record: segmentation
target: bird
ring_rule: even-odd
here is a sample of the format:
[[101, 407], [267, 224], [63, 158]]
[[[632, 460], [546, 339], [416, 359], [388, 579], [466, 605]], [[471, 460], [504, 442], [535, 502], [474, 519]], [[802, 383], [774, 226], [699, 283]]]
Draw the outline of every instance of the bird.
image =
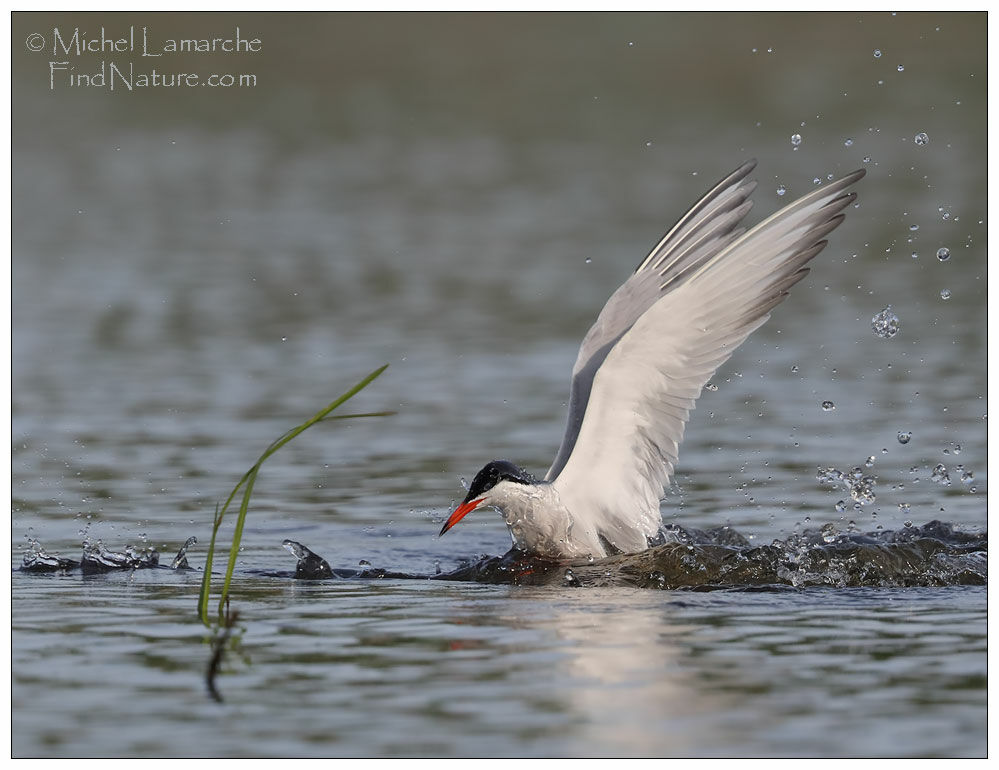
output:
[[750, 196], [757, 184], [748, 178], [757, 162], [749, 159], [710, 189], [663, 235], [633, 273], [610, 297], [582, 342], [572, 371], [565, 434], [550, 469], [540, 479], [507, 459], [490, 461], [474, 476], [465, 497], [444, 522], [440, 538], [471, 512], [482, 507], [497, 508], [506, 522], [516, 551], [554, 560], [594, 559], [643, 551], [663, 540], [660, 504], [675, 469], [686, 423], [705, 384], [746, 338], [769, 319], [772, 310], [809, 271], [808, 263], [827, 245], [826, 236], [844, 221], [844, 211], [857, 197], [849, 188], [865, 175], [863, 168], [811, 191], [748, 230], [742, 222], [752, 206]]

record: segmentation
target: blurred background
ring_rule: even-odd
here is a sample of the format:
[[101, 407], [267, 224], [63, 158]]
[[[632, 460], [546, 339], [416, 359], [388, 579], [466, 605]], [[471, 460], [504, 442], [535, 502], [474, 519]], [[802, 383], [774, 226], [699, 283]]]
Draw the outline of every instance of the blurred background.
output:
[[[12, 564], [37, 548], [78, 559], [83, 542], [158, 548], [165, 564], [191, 534], [201, 541], [188, 557], [200, 569], [214, 509], [269, 443], [385, 362], [390, 368], [350, 405], [350, 411], [395, 410], [396, 416], [320, 424], [268, 460], [255, 487], [234, 594], [252, 661], [228, 659], [221, 707], [204, 694], [205, 634], [194, 613], [199, 574], [149, 570], [90, 578], [13, 573], [13, 752], [15, 756], [504, 755], [984, 755], [987, 683], [984, 587], [838, 589], [831, 561], [826, 589], [710, 592], [509, 587], [427, 581], [286, 581], [251, 571], [294, 568], [280, 541], [300, 540], [339, 568], [360, 564], [425, 574], [510, 547], [503, 520], [484, 510], [438, 540], [440, 524], [481, 465], [504, 456], [542, 475], [561, 441], [570, 373], [579, 343], [604, 303], [663, 233], [704, 191], [751, 156], [759, 160], [752, 224], [834, 177], [865, 167], [857, 201], [806, 279], [716, 375], [692, 415], [663, 518], [688, 528], [730, 525], [755, 545], [825, 526], [839, 532], [893, 530], [938, 519], [978, 531], [986, 528], [987, 45], [985, 13], [531, 14], [13, 13]], [[818, 468], [854, 469], [876, 479], [871, 500], [815, 479]], [[240, 38], [260, 50], [173, 53], [174, 42]], [[875, 335], [871, 319], [889, 305], [900, 322], [894, 337]], [[82, 50], [56, 48], [55, 30]]]
[[[835, 493], [815, 483], [815, 466], [853, 467], [875, 454], [881, 479], [880, 522], [900, 523], [899, 503], [916, 507], [915, 517], [984, 520], [984, 497], [973, 498], [957, 472], [950, 487], [928, 483], [936, 463], [972, 469], [979, 494], [985, 485], [986, 156], [986, 27], [984, 14], [22, 14], [13, 16], [13, 538], [43, 526], [45, 538], [79, 540], [63, 522], [82, 513], [133, 535], [156, 531], [182, 541], [271, 440], [384, 362], [391, 368], [358, 402], [359, 409], [397, 409], [397, 417], [318, 428], [275, 457], [258, 492], [262, 512], [281, 530], [302, 523], [355, 522], [351, 531], [416, 535], [410, 558], [432, 558], [438, 519], [463, 492], [459, 483], [493, 457], [507, 457], [543, 473], [561, 438], [570, 371], [579, 342], [605, 300], [670, 224], [710, 186], [749, 156], [759, 158], [753, 222], [835, 176], [866, 167], [859, 200], [806, 280], [721, 373], [693, 416], [668, 511], [694, 506], [682, 522], [790, 529], [811, 511], [837, 518]], [[507, 538], [499, 518], [485, 513], [454, 533], [456, 548], [503, 549]], [[125, 86], [120, 73], [232, 77], [232, 87]], [[237, 30], [258, 52], [171, 53], [181, 40], [237, 39]], [[134, 39], [136, 51], [53, 52], [56, 27], [62, 40]], [[891, 340], [874, 336], [870, 318], [891, 303], [902, 330]], [[898, 430], [914, 433], [904, 448], [894, 439]], [[102, 66], [116, 88], [98, 86]], [[922, 476], [900, 496], [888, 491]]]

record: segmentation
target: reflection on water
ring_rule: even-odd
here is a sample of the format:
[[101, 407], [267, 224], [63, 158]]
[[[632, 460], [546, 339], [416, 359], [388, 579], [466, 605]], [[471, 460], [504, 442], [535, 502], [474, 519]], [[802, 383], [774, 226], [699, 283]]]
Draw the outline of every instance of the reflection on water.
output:
[[[986, 524], [987, 45], [984, 14], [859, 15], [160, 16], [15, 14], [13, 41], [53, 28], [152, 25], [157, 37], [211, 37], [236, 25], [265, 42], [258, 59], [176, 59], [177, 67], [257, 70], [260, 86], [244, 93], [49, 91], [43, 54], [13, 45], [12, 424], [12, 567], [41, 542], [52, 574], [12, 573], [13, 752], [18, 755], [871, 755], [982, 755], [985, 750], [985, 593], [982, 587]], [[664, 543], [605, 587], [591, 565], [573, 566], [573, 581], [537, 586], [403, 579], [296, 581], [260, 573], [292, 572], [282, 540], [305, 543], [333, 567], [435, 576], [484, 563], [510, 546], [500, 517], [478, 512], [445, 541], [434, 537], [467, 476], [493, 457], [509, 457], [536, 473], [549, 466], [561, 434], [571, 365], [587, 325], [659, 235], [715, 179], [750, 156], [759, 158], [754, 222], [828, 178], [867, 168], [857, 207], [790, 298], [715, 377], [692, 417], [663, 517], [692, 541]], [[397, 411], [396, 417], [318, 426], [273, 457], [260, 475], [244, 538], [236, 589], [250, 664], [233, 660], [220, 679], [224, 708], [204, 697], [202, 630], [194, 618], [199, 572], [158, 568], [61, 575], [60, 558], [79, 559], [82, 541], [169, 555], [191, 534], [204, 540], [214, 507], [269, 442], [377, 365], [392, 364], [356, 408]], [[765, 592], [672, 590], [749, 576], [790, 585]], [[932, 520], [979, 539], [966, 548]], [[726, 526], [746, 542], [701, 538]], [[843, 478], [817, 480], [816, 469], [842, 469]]]
[[[913, 589], [813, 589], [762, 594], [730, 591], [678, 594], [617, 588], [568, 591], [558, 588], [460, 585], [435, 581], [301, 582], [261, 578], [241, 582], [238, 603], [246, 627], [241, 646], [248, 659], [230, 658], [218, 683], [227, 704], [222, 714], [204, 695], [203, 672], [209, 653], [190, 617], [197, 577], [186, 588], [159, 580], [165, 570], [142, 570], [126, 581], [106, 575], [89, 579], [30, 576], [15, 580], [15, 631], [20, 642], [14, 725], [35, 725], [28, 734], [45, 740], [45, 753], [69, 754], [100, 745], [111, 755], [427, 755], [873, 755], [980, 754], [985, 722], [985, 648], [984, 588]], [[53, 669], [46, 656], [65, 634], [87, 641], [59, 653], [65, 664]], [[87, 693], [86, 712], [68, 710], [60, 701], [71, 688]], [[57, 607], [43, 598], [56, 589], [64, 597]], [[94, 601], [107, 602], [95, 625]], [[175, 726], [167, 735], [153, 713]], [[119, 705], [122, 692], [131, 695], [127, 711]], [[879, 730], [863, 729], [874, 718]]]

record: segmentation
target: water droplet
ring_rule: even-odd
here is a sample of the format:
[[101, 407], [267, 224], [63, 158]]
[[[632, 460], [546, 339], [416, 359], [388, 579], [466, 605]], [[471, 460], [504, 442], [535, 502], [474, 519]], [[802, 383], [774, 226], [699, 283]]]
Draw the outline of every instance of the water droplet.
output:
[[844, 474], [837, 469], [832, 467], [826, 468], [820, 468], [817, 469], [816, 478], [819, 482], [834, 484], [838, 484], [844, 481]]
[[918, 224], [912, 224], [908, 227], [910, 231], [916, 231], [920, 228]]
[[802, 140], [801, 135], [796, 133], [792, 135], [790, 139], [792, 146], [796, 147], [800, 145]]
[[951, 297], [951, 291], [948, 289], [943, 289], [940, 293], [941, 299], [945, 300], [949, 300]]
[[792, 365], [791, 370], [792, 373], [796, 373], [799, 371], [799, 367], [796, 365]]
[[950, 256], [949, 248], [945, 247], [941, 247], [941, 248], [937, 250], [936, 255], [941, 262], [949, 260]]
[[875, 58], [880, 58], [882, 54], [881, 50], [879, 49], [874, 49], [873, 54]]
[[910, 512], [910, 504], [904, 502], [897, 505], [901, 514], [906, 515]]
[[652, 141], [647, 141], [645, 144], [646, 147], [652, 147]]
[[866, 163], [870, 163], [872, 159], [871, 158], [870, 156], [865, 156], [863, 159], [863, 163], [868, 164]]
[[585, 264], [591, 264], [592, 262], [592, 258], [588, 257], [586, 258], [585, 259]]
[[782, 184], [781, 184], [777, 186], [776, 192], [778, 196], [783, 196], [785, 195], [787, 191], [786, 187]]
[[900, 64], [897, 67], [897, 71], [899, 72], [903, 72], [905, 68], [904, 69], [904, 65]]
[[890, 304], [872, 318], [871, 323], [872, 329], [875, 335], [885, 339], [889, 339], [897, 335], [900, 329], [900, 320], [897, 315], [893, 312]]
[[874, 488], [876, 481], [876, 477], [870, 476], [862, 476], [861, 478], [853, 480], [849, 485], [851, 499], [860, 505], [866, 505], [875, 502], [876, 498], [876, 494]]
[[705, 385], [705, 389], [714, 392], [718, 390], [718, 386], [710, 382]]
[[910, 440], [912, 435], [910, 431], [899, 431], [897, 435], [897, 439], [900, 444], [907, 444]]
[[922, 146], [927, 144], [929, 140], [928, 135], [924, 132], [920, 132], [915, 135], [914, 140], [915, 144]]
[[943, 486], [949, 486], [951, 482], [948, 471], [942, 463], [935, 466], [931, 475], [931, 480]]
[[907, 520], [903, 522], [903, 524], [906, 528], [910, 528], [912, 526], [912, 522], [911, 520]]
[[835, 504], [835, 509], [838, 513], [842, 513], [846, 511], [847, 505], [845, 500], [840, 500]]
[[865, 466], [869, 468], [874, 466], [875, 462], [875, 456], [869, 456], [865, 462]]
[[821, 406], [824, 411], [831, 411], [835, 409], [835, 404], [831, 401], [827, 400], [822, 402]]
[[853, 145], [854, 140], [851, 138], [847, 138], [844, 142], [844, 146], [849, 147]]

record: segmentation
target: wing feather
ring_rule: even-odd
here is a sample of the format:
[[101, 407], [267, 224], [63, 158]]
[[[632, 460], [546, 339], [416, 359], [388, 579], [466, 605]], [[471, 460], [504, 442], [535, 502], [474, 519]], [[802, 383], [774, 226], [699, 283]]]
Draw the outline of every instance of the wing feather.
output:
[[695, 267], [724, 249], [744, 232], [738, 225], [753, 205], [748, 199], [757, 183], [745, 180], [756, 165], [756, 160], [749, 160], [723, 179], [686, 212], [652, 249], [633, 274], [610, 298], [582, 342], [573, 370], [566, 430], [561, 446], [545, 480], [556, 478], [571, 454], [588, 403], [593, 377], [614, 345], [642, 314], [663, 296], [663, 282], [669, 282], [672, 276], [688, 267]]
[[[574, 516], [574, 527], [585, 527], [588, 536], [623, 551], [643, 550], [662, 525], [658, 506], [675, 466], [686, 422], [705, 383], [745, 339], [769, 318], [769, 313], [808, 272], [806, 264], [827, 245], [824, 237], [844, 220], [842, 212], [856, 197], [846, 189], [864, 175], [863, 169], [816, 190], [779, 211], [749, 231], [732, 236], [748, 208], [745, 197], [753, 186], [743, 181], [753, 166], [747, 163], [716, 186], [660, 242], [635, 273], [610, 300], [582, 345], [574, 372], [566, 437], [547, 477]], [[645, 274], [655, 275], [656, 293], [649, 302]]]

